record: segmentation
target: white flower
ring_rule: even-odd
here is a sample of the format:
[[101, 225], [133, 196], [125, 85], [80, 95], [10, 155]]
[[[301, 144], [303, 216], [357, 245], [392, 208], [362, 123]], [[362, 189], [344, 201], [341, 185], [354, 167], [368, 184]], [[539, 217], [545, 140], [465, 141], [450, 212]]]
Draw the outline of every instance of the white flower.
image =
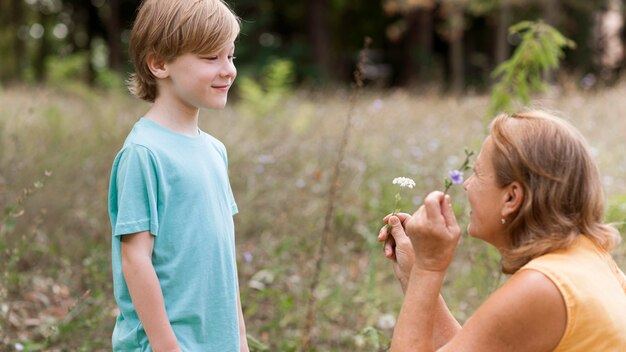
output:
[[274, 274], [268, 270], [264, 269], [254, 274], [248, 283], [249, 287], [261, 291], [265, 289], [268, 286], [273, 283], [274, 279]]
[[397, 184], [401, 186], [399, 187], [407, 187], [411, 189], [415, 186], [415, 182], [412, 179], [404, 177], [397, 177], [393, 179], [393, 184]]
[[396, 324], [396, 320], [393, 314], [384, 314], [379, 317], [379, 318], [376, 324], [377, 327], [384, 330], [388, 330], [393, 329]]

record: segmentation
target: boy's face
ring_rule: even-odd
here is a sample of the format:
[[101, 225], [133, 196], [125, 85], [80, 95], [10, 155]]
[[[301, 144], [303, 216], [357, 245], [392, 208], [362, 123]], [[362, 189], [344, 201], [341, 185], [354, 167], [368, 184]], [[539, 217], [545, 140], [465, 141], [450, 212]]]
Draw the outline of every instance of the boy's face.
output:
[[234, 47], [233, 43], [217, 53], [203, 54], [197, 54], [187, 53], [179, 56], [172, 61], [165, 64], [168, 79], [164, 80], [159, 86], [159, 96], [169, 100], [174, 100], [191, 108], [199, 108], [220, 109], [224, 107], [227, 101], [227, 94], [237, 74], [233, 61]]

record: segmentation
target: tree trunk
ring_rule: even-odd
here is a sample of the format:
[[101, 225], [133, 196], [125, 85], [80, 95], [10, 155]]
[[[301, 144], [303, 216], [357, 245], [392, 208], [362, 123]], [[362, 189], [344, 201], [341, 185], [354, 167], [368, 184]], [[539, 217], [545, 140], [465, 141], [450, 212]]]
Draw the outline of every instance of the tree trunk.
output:
[[495, 43], [494, 62], [496, 66], [508, 59], [510, 53], [510, 49], [508, 41], [508, 29], [511, 25], [511, 16], [512, 18], [510, 0], [501, 0], [501, 4], [498, 13]]
[[313, 60], [323, 78], [328, 78], [330, 73], [329, 60], [330, 49], [329, 44], [329, 28], [327, 15], [329, 11], [328, 6], [328, 0], [309, 0], [308, 3], [309, 14], [308, 19], [308, 30], [313, 50]]
[[11, 26], [13, 29], [13, 51], [14, 69], [13, 73], [9, 73], [10, 79], [18, 81], [22, 79], [25, 68], [25, 43], [18, 35], [20, 27], [24, 21], [23, 1], [13, 1], [11, 4], [11, 14], [10, 19], [6, 19], [11, 22]]
[[96, 80], [96, 70], [92, 62], [94, 51], [92, 45], [97, 32], [98, 17], [97, 8], [90, 3], [92, 2], [86, 2], [85, 4], [87, 11], [87, 20], [86, 24], [87, 36], [87, 49], [88, 53], [87, 70], [87, 80], [88, 84], [93, 85]]
[[120, 0], [109, 0], [110, 10], [110, 14], [108, 26], [108, 35], [109, 57], [109, 67], [114, 70], [121, 71], [123, 59], [122, 60], [121, 37], [121, 29], [120, 20], [121, 16], [120, 9]]
[[559, 0], [541, 0], [542, 8], [542, 16], [544, 21], [548, 24], [558, 29], [558, 27], [560, 20], [559, 18], [560, 8]]
[[[559, 23], [560, 21], [559, 16], [560, 8], [559, 4], [559, 0], [544, 0], [540, 3], [542, 4], [543, 20], [548, 24], [558, 30]], [[546, 81], [552, 84], [556, 82], [556, 70], [551, 70], [546, 73], [545, 77]]]
[[39, 44], [37, 48], [37, 52], [34, 59], [34, 66], [35, 78], [37, 82], [45, 82], [47, 73], [46, 64], [46, 60], [49, 54], [48, 32], [49, 32], [48, 20], [48, 16], [42, 11], [38, 11], [38, 22], [43, 26], [44, 30], [43, 34], [41, 38], [39, 38]]
[[464, 65], [463, 42], [464, 31], [463, 24], [463, 14], [461, 6], [452, 5], [450, 8], [450, 14], [448, 20], [450, 25], [449, 54], [451, 81], [451, 86], [450, 86], [452, 94], [458, 95], [461, 94], [464, 88]]
[[429, 73], [432, 65], [433, 37], [433, 13], [431, 8], [416, 8], [408, 13], [405, 17], [407, 24], [407, 30], [404, 41], [403, 52], [402, 75], [399, 83], [406, 86], [411, 85], [419, 81], [425, 81], [429, 79]]

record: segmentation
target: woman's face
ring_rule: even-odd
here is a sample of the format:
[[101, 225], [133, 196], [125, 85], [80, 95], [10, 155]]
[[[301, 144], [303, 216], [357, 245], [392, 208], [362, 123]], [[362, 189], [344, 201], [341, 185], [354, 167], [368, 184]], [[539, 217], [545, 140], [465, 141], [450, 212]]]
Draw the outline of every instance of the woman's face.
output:
[[484, 141], [480, 152], [474, 164], [474, 173], [465, 181], [463, 185], [466, 192], [471, 209], [470, 220], [468, 227], [468, 233], [472, 236], [483, 240], [493, 245], [497, 248], [502, 248], [507, 246], [505, 226], [501, 223], [503, 206], [507, 196], [505, 188], [498, 187], [496, 180], [496, 175], [494, 167], [492, 163], [492, 154], [494, 150], [493, 142], [490, 136]]

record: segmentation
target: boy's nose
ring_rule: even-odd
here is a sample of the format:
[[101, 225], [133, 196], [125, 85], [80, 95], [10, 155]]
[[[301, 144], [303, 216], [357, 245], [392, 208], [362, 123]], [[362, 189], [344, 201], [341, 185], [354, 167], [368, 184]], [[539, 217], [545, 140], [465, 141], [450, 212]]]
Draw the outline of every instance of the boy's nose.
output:
[[237, 73], [236, 67], [235, 66], [233, 62], [228, 62], [223, 66], [221, 74], [224, 76], [228, 76], [235, 77]]

